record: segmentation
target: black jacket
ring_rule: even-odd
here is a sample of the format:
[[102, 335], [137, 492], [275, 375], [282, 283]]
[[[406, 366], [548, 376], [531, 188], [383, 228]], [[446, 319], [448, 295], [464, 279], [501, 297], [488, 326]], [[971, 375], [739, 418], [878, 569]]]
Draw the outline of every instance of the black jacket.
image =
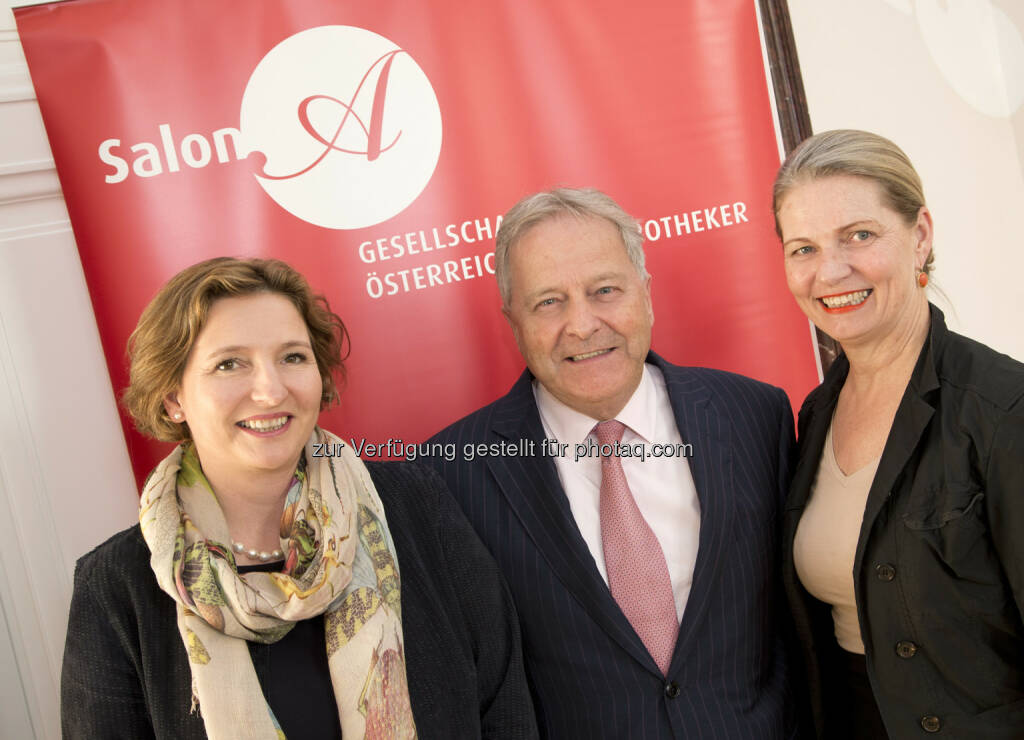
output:
[[[941, 312], [932, 305], [930, 331], [897, 412], [868, 497], [854, 562], [855, 594], [871, 686], [891, 739], [924, 737], [934, 733], [967, 740], [1024, 738], [1024, 385], [1024, 365], [947, 329]], [[829, 607], [811, 597], [798, 582], [793, 561], [793, 539], [812, 486], [831, 417], [849, 368], [846, 357], [839, 357], [820, 386], [809, 395], [799, 413], [799, 461], [784, 515], [784, 578], [795, 625], [802, 642], [817, 735], [822, 736], [824, 721], [819, 665], [825, 651], [838, 650]]]
[[[409, 463], [366, 463], [385, 508], [402, 578], [402, 617], [410, 697], [419, 737], [446, 740], [469, 738], [534, 738], [537, 730], [522, 664], [518, 625], [510, 597], [495, 564], [435, 474]], [[191, 674], [177, 625], [175, 602], [159, 588], [149, 564], [150, 554], [137, 525], [110, 539], [78, 561], [62, 675], [62, 721], [64, 737], [94, 740], [158, 738], [181, 740], [206, 737], [203, 722], [191, 709]], [[315, 679], [300, 675], [291, 678], [301, 686]]]

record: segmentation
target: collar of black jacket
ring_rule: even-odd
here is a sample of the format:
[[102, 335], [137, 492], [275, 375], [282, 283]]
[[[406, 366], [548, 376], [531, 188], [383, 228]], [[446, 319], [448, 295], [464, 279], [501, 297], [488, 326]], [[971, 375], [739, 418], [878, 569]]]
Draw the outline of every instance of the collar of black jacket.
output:
[[[908, 385], [918, 396], [923, 396], [939, 387], [939, 382], [935, 359], [942, 351], [948, 331], [942, 310], [929, 302], [930, 323], [928, 336], [920, 352]], [[815, 408], [819, 409], [834, 402], [843, 386], [849, 371], [849, 362], [844, 352], [840, 352], [827, 372], [813, 399]]]

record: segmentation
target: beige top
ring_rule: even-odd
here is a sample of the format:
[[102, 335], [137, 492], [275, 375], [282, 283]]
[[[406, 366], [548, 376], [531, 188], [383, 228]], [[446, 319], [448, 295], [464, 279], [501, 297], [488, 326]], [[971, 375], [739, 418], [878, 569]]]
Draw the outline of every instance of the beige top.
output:
[[853, 569], [856, 550], [868, 495], [880, 457], [849, 475], [844, 474], [836, 461], [833, 446], [832, 424], [830, 424], [811, 494], [797, 529], [794, 542], [794, 557], [797, 574], [805, 589], [816, 598], [831, 605], [837, 641], [842, 648], [853, 653], [864, 654], [864, 648], [859, 627], [854, 590]]

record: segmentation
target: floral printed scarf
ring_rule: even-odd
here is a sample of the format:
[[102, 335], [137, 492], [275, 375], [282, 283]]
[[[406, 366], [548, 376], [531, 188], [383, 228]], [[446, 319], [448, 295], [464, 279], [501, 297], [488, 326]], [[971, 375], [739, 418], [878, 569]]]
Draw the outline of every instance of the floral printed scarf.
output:
[[[227, 523], [191, 444], [181, 445], [158, 465], [146, 483], [140, 502], [141, 531], [152, 553], [151, 565], [161, 588], [177, 601], [178, 627], [189, 658], [192, 675], [193, 710], [198, 707], [210, 740], [244, 737], [277, 740], [285, 737], [265, 699], [252, 664], [246, 641], [274, 643], [300, 621], [323, 615], [329, 669], [343, 737], [375, 740], [416, 738], [405, 670], [398, 566], [381, 502], [363, 462], [335, 436], [318, 428], [312, 434], [287, 496], [279, 530], [286, 564], [281, 572], [237, 573]], [[331, 457], [313, 456], [314, 445], [340, 453]]]

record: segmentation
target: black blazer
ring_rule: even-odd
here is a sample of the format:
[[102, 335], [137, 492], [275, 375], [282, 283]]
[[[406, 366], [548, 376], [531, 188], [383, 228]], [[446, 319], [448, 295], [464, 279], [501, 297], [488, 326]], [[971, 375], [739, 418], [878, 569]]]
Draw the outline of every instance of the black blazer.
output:
[[[776, 626], [778, 517], [789, 481], [789, 461], [793, 440], [792, 410], [783, 390], [723, 371], [673, 366], [652, 353], [647, 360], [662, 370], [682, 440], [694, 446], [690, 465], [701, 507], [699, 546], [693, 581], [668, 677], [663, 676], [609, 592], [575, 523], [552, 458], [540, 455], [544, 433], [527, 371], [507, 395], [442, 431], [429, 441], [456, 446], [455, 460], [433, 459], [473, 525], [498, 562], [512, 590], [522, 624], [524, 655], [542, 736], [556, 739], [694, 738], [749, 740], [791, 737], [792, 728], [786, 658]], [[526, 454], [489, 454], [467, 459], [465, 444], [522, 445]], [[534, 442], [533, 455], [524, 445]]]
[[[930, 332], [897, 412], [868, 496], [854, 562], [855, 593], [870, 682], [890, 738], [916, 738], [936, 731], [953, 738], [1000, 740], [1024, 737], [1024, 399], [1024, 365], [947, 329], [941, 312], [932, 305]], [[798, 581], [793, 560], [793, 538], [813, 485], [830, 421], [850, 365], [843, 355], [832, 365], [822, 385], [809, 395], [799, 414], [800, 455], [784, 517], [784, 577], [793, 619], [801, 640], [818, 737], [826, 738], [820, 668], [822, 654], [838, 649], [829, 607], [810, 596]]]
[[[435, 474], [413, 463], [366, 463], [385, 510], [400, 569], [402, 619], [409, 693], [419, 738], [442, 740], [533, 740], [537, 732], [521, 658], [518, 627], [512, 602], [494, 563]], [[62, 672], [62, 735], [67, 740], [104, 740], [109, 738], [195, 740], [206, 738], [202, 717], [191, 708], [191, 668], [178, 630], [175, 601], [161, 590], [150, 566], [150, 553], [137, 524], [112, 538], [78, 560]], [[308, 686], [318, 678], [305, 674], [280, 673], [290, 662], [272, 659], [265, 644], [253, 664], [268, 699], [288, 693], [294, 703], [319, 701], [323, 687]], [[290, 737], [323, 738], [320, 727], [299, 727]], [[281, 689], [284, 683], [302, 687], [301, 700]], [[324, 649], [322, 619], [317, 618], [320, 650]]]

